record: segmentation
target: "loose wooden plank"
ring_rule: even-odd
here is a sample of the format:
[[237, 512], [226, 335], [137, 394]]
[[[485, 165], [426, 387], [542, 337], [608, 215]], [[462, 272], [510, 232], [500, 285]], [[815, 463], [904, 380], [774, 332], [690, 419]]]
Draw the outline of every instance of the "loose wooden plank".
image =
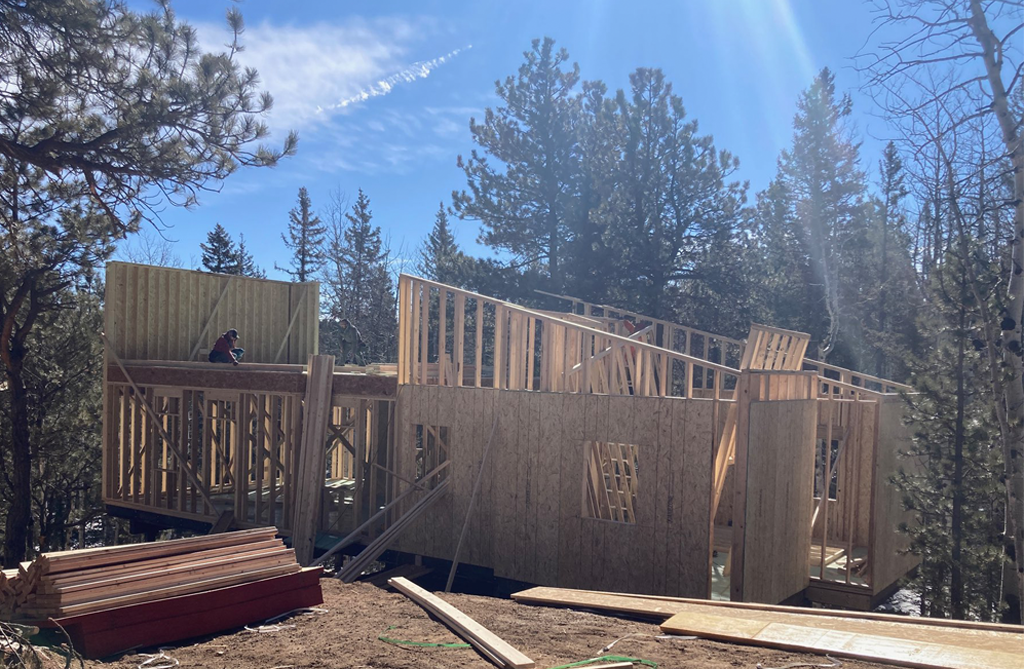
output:
[[463, 638], [483, 652], [490, 659], [496, 659], [498, 666], [516, 669], [533, 669], [535, 662], [455, 607], [404, 578], [399, 577], [388, 580], [389, 585], [394, 587], [444, 622]]
[[982, 666], [991, 669], [1019, 669], [1021, 661], [1020, 652], [1005, 652], [962, 647], [916, 640], [909, 640], [883, 636], [821, 629], [807, 626], [732, 618], [696, 613], [685, 612], [677, 614], [660, 626], [665, 633], [694, 635], [716, 640], [820, 654], [829, 653], [862, 660], [883, 662], [901, 666], [925, 669], [975, 669]]
[[552, 606], [563, 606], [610, 611], [629, 614], [641, 617], [666, 620], [681, 610], [679, 603], [673, 601], [617, 594], [609, 594], [583, 590], [571, 590], [559, 588], [537, 587], [512, 594], [512, 599], [521, 603], [538, 604]]

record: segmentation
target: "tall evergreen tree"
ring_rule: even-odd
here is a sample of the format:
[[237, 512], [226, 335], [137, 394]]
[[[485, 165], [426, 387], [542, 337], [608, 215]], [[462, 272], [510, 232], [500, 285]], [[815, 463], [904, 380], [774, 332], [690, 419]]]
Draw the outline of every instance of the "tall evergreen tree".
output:
[[234, 269], [231, 273], [242, 276], [257, 278], [266, 278], [266, 272], [256, 264], [253, 257], [248, 251], [245, 243], [244, 234], [240, 234], [236, 252], [236, 260]]
[[325, 258], [324, 241], [326, 230], [319, 217], [312, 212], [310, 197], [305, 187], [300, 187], [298, 194], [298, 206], [289, 212], [289, 223], [287, 235], [282, 234], [282, 239], [286, 247], [292, 250], [291, 269], [275, 266], [276, 268], [289, 274], [295, 281], [302, 282], [310, 281], [323, 264]]
[[397, 327], [395, 290], [389, 268], [389, 252], [385, 247], [379, 226], [373, 225], [369, 199], [360, 188], [356, 201], [344, 216], [333, 221], [328, 232], [328, 261], [325, 266], [326, 295], [329, 315], [335, 323], [345, 317], [358, 328], [367, 346], [367, 360], [373, 362], [392, 362], [396, 355], [394, 338]]
[[[806, 298], [794, 303], [779, 305], [778, 324], [811, 333], [817, 344], [819, 359], [826, 359], [841, 342], [850, 306], [850, 292], [855, 286], [844, 285], [847, 271], [862, 264], [867, 245], [867, 211], [864, 205], [865, 176], [859, 167], [859, 147], [844, 124], [853, 109], [849, 95], [837, 96], [833, 74], [826, 67], [816, 77], [812, 84], [800, 97], [794, 123], [793, 147], [781, 153], [778, 179], [785, 190], [777, 191], [788, 198], [788, 216], [778, 221], [791, 227], [788, 231], [772, 231], [774, 239], [794, 245], [789, 248], [772, 245], [765, 248], [766, 256], [779, 255], [798, 262], [785, 270], [787, 278], [806, 288]], [[850, 363], [849, 356], [839, 356], [839, 362]], [[785, 267], [777, 258], [772, 264]]]
[[5, 245], [0, 271], [0, 362], [9, 399], [9, 418], [2, 440], [10, 445], [10, 462], [3, 470], [12, 487], [3, 530], [4, 565], [15, 566], [36, 546], [31, 513], [33, 469], [46, 466], [34, 441], [28, 377], [38, 351], [51, 348], [37, 335], [49, 313], [66, 307], [60, 296], [90, 275], [109, 256], [112, 240], [133, 232], [159, 206], [194, 204], [197, 192], [215, 187], [240, 166], [271, 166], [295, 148], [296, 137], [291, 134], [280, 152], [258, 144], [269, 132], [258, 117], [271, 107], [271, 96], [259, 93], [257, 72], [236, 62], [243, 25], [239, 12], [229, 11], [230, 43], [221, 53], [208, 53], [199, 47], [195, 30], [177, 19], [168, 3], [161, 3], [154, 13], [138, 13], [119, 1], [83, 0], [76, 2], [0, 2], [0, 209], [0, 226]]
[[221, 224], [217, 223], [212, 231], [208, 232], [206, 243], [200, 243], [202, 265], [205, 270], [212, 273], [227, 274], [239, 274], [239, 253], [229, 233]]
[[917, 514], [917, 521], [902, 528], [910, 535], [910, 549], [923, 559], [913, 582], [921, 596], [921, 615], [962, 619], [999, 620], [1000, 586], [1003, 557], [1000, 542], [1004, 513], [1004, 500], [997, 473], [1001, 467], [997, 426], [990, 408], [992, 399], [986, 379], [988, 361], [973, 343], [978, 341], [976, 305], [963, 265], [951, 254], [934, 274], [930, 287], [930, 312], [922, 324], [932, 337], [923, 357], [913, 362], [915, 393], [907, 396], [914, 433], [907, 464], [893, 480], [902, 491], [905, 504]]
[[712, 137], [698, 135], [697, 121], [687, 119], [682, 102], [659, 69], [640, 68], [630, 75], [631, 95], [619, 90], [616, 101], [621, 121], [619, 143], [622, 160], [618, 163], [610, 205], [604, 212], [606, 233], [617, 264], [615, 276], [609, 280], [621, 286], [617, 301], [636, 305], [641, 312], [659, 318], [672, 318], [685, 282], [695, 281], [694, 264], [705, 248], [729, 243], [738, 222], [745, 186], [725, 181], [739, 163], [729, 152], [716, 150]]
[[570, 239], [578, 168], [577, 142], [575, 128], [580, 116], [580, 102], [576, 87], [579, 81], [579, 65], [568, 66], [569, 55], [564, 49], [556, 49], [554, 39], [533, 40], [517, 75], [496, 83], [496, 93], [502, 104], [495, 109], [487, 108], [482, 124], [471, 119], [470, 131], [482, 154], [474, 149], [468, 159], [459, 158], [458, 164], [465, 172], [469, 191], [453, 191], [453, 209], [461, 218], [479, 220], [483, 227], [481, 241], [511, 255], [517, 268], [541, 263], [550, 280], [550, 288], [557, 292], [563, 289], [566, 246]]
[[448, 213], [442, 201], [439, 206], [432, 229], [425, 240], [419, 253], [420, 257], [417, 266], [417, 271], [423, 276], [430, 279], [451, 285], [461, 285], [465, 257], [458, 245], [449, 227]]
[[911, 238], [907, 231], [904, 200], [908, 194], [902, 162], [895, 143], [889, 142], [879, 163], [879, 194], [871, 200], [871, 213], [868, 234], [870, 257], [861, 266], [862, 272], [857, 275], [855, 267], [852, 278], [862, 285], [861, 303], [856, 306], [861, 327], [863, 348], [861, 368], [883, 378], [905, 380], [909, 371], [903, 360], [918, 348], [917, 321], [923, 302], [920, 298], [912, 260]]

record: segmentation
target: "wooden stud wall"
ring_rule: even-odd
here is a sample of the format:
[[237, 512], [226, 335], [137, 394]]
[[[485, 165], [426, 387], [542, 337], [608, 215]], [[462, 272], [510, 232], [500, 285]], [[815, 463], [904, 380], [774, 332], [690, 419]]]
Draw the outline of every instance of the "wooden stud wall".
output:
[[194, 361], [201, 357], [195, 350], [210, 350], [220, 334], [230, 328], [238, 329], [245, 362], [305, 364], [307, 356], [317, 352], [319, 320], [319, 284], [313, 282], [300, 284], [117, 262], [107, 264], [104, 314], [106, 335], [121, 360], [159, 360]]
[[[410, 479], [415, 472], [415, 425], [448, 426], [449, 494], [398, 540], [400, 550], [451, 560], [493, 421], [499, 422], [460, 562], [493, 568], [497, 576], [544, 584], [631, 592], [706, 597], [710, 586], [710, 522], [713, 404], [710, 400], [506, 391], [491, 389], [404, 385], [399, 388], [400, 417], [396, 438], [398, 474]], [[636, 523], [623, 523], [584, 517], [585, 445], [586, 441], [634, 443], [640, 465], [637, 474]]]
[[[693, 397], [699, 393], [707, 395], [713, 385], [715, 398], [734, 383], [738, 370], [709, 360], [710, 339], [704, 339], [700, 355], [692, 355], [658, 345], [652, 325], [628, 336], [588, 324], [589, 319], [565, 318], [564, 314], [537, 311], [420, 278], [401, 275], [399, 290], [399, 347], [398, 378], [400, 384], [487, 387], [509, 390], [536, 390], [660, 397]], [[691, 343], [697, 341], [692, 333], [685, 335]]]
[[[108, 382], [105, 387], [107, 401], [104, 420], [104, 501], [109, 504], [208, 522], [216, 520], [221, 511], [232, 510], [238, 526], [276, 525], [285, 535], [292, 531], [296, 511], [297, 457], [303, 430], [303, 393], [273, 389], [288, 372], [278, 371], [264, 374], [223, 374], [236, 379], [243, 388], [140, 385], [140, 390], [160, 420], [160, 426], [184, 458], [180, 462], [128, 382]], [[388, 495], [390, 483], [375, 472], [374, 463], [386, 467], [390, 453], [394, 400], [333, 394], [324, 439], [325, 467], [325, 480], [348, 481], [349, 498], [341, 498], [346, 488], [338, 487], [317, 521], [317, 530], [344, 534], [365, 519]], [[291, 371], [298, 383], [288, 385], [302, 387], [305, 375], [300, 366]], [[190, 469], [201, 483], [201, 490], [188, 481], [185, 470]], [[127, 366], [130, 375], [144, 368]]]

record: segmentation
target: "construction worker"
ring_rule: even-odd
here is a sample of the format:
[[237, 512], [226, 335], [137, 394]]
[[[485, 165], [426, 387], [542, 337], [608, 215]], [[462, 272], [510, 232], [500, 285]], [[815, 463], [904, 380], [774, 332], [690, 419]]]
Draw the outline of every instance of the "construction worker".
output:
[[365, 360], [363, 356], [364, 343], [357, 328], [349, 322], [348, 318], [342, 318], [339, 324], [341, 329], [341, 358], [343, 364], [349, 364], [350, 360], [354, 365], [365, 366]]
[[209, 354], [209, 361], [215, 363], [229, 363], [237, 366], [241, 358], [244, 353], [244, 349], [235, 347], [238, 340], [238, 332], [234, 329], [230, 329], [223, 333], [220, 337]]

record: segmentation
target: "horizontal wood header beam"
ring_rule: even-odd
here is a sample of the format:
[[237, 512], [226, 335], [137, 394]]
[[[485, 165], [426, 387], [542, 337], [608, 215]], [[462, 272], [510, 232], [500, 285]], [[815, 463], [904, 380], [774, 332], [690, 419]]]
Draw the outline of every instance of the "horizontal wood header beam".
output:
[[[195, 389], [234, 390], [241, 392], [261, 392], [305, 394], [306, 375], [300, 366], [296, 371], [262, 370], [258, 364], [243, 364], [238, 367], [228, 365], [216, 366], [212, 363], [202, 367], [167, 367], [159, 365], [125, 365], [133, 379], [141, 386], [165, 386]], [[390, 376], [377, 376], [356, 374], [334, 373], [333, 394], [340, 395], [380, 398], [394, 398], [397, 393], [397, 378]], [[109, 366], [106, 380], [111, 383], [129, 383], [123, 373], [115, 366]]]

